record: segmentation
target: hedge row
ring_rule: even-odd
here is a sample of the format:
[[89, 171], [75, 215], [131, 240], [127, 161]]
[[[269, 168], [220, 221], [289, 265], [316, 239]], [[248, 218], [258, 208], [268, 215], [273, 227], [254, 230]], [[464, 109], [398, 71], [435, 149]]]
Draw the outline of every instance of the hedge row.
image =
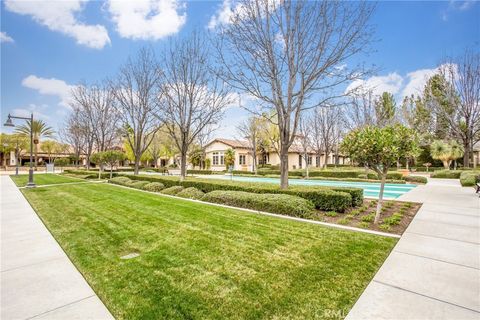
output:
[[[85, 170], [64, 170], [63, 173], [72, 175], [76, 175], [83, 176], [82, 178], [89, 179], [97, 179], [99, 175], [97, 171]], [[100, 175], [101, 179], [109, 179], [110, 177], [110, 172], [104, 171], [106, 172], [101, 173]], [[119, 173], [113, 172], [111, 177], [116, 177]]]
[[322, 210], [342, 212], [349, 207], [361, 205], [363, 202], [363, 190], [358, 188], [337, 187], [333, 188], [332, 187], [310, 186], [290, 186], [287, 190], [280, 189], [277, 185], [266, 183], [254, 183], [219, 180], [201, 179], [197, 178], [180, 181], [178, 177], [169, 177], [147, 176], [139, 175], [137, 176], [130, 176], [131, 179], [162, 183], [167, 187], [179, 185], [186, 188], [190, 187], [194, 187], [206, 193], [217, 190], [242, 191], [256, 193], [277, 193], [295, 195], [313, 202], [317, 208]]
[[202, 200], [204, 201], [223, 204], [238, 207], [292, 216], [301, 217], [309, 217], [314, 209], [314, 205], [311, 201], [295, 196], [284, 194], [258, 194], [239, 191], [222, 191], [218, 190], [210, 192], [203, 196]]
[[475, 186], [478, 180], [479, 182], [480, 180], [480, 171], [463, 171], [460, 175], [460, 182], [462, 186]]
[[408, 176], [404, 177], [405, 181], [410, 182], [412, 182], [426, 184], [428, 180], [427, 179], [426, 177], [420, 176]]
[[198, 174], [209, 175], [213, 174], [213, 171], [211, 170], [189, 170], [191, 169], [187, 170], [187, 174]]
[[433, 172], [431, 175], [432, 178], [436, 178], [455, 179], [459, 179], [462, 172], [463, 171], [457, 170], [440, 170]]
[[[381, 181], [377, 179], [357, 178], [334, 178], [316, 177], [312, 177], [314, 178], [309, 178], [309, 180], [318, 180], [337, 181], [360, 182], [377, 183]], [[387, 178], [386, 183], [399, 184], [406, 184], [405, 180], [400, 180], [388, 179]]]

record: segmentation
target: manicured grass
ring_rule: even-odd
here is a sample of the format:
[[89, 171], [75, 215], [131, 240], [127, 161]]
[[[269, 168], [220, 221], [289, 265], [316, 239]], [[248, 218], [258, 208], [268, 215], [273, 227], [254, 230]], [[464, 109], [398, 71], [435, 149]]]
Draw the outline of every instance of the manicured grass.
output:
[[[396, 239], [346, 231], [175, 199], [105, 184], [79, 184], [21, 190], [75, 264], [112, 313], [118, 319], [298, 319], [329, 318], [333, 315], [347, 313], [396, 243]], [[120, 257], [133, 252], [141, 254], [136, 258], [123, 261]]]
[[[54, 174], [34, 174], [34, 183], [37, 185], [61, 184], [66, 183], [86, 181], [76, 178], [70, 177]], [[28, 182], [28, 174], [22, 174], [17, 176], [13, 175], [10, 176], [16, 185], [20, 187], [26, 186]]]

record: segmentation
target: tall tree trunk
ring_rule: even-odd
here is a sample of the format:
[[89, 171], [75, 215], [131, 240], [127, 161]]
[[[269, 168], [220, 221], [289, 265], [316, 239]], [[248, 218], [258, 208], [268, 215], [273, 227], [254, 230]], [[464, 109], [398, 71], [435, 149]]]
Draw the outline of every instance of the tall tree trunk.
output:
[[464, 143], [464, 149], [463, 164], [464, 168], [465, 168], [469, 167], [470, 163], [470, 143], [467, 141], [468, 142]]
[[383, 198], [385, 183], [388, 170], [387, 172], [385, 169], [381, 176], [381, 184], [378, 202], [377, 205], [375, 217], [374, 222], [374, 224], [378, 224], [378, 223], [380, 219], [380, 215], [383, 203]]
[[135, 160], [134, 167], [134, 175], [138, 175], [139, 173], [140, 157], [141, 156], [135, 155], [135, 157], [134, 162]]
[[289, 170], [288, 161], [288, 147], [286, 147], [283, 143], [280, 148], [280, 174], [281, 172], [280, 181], [280, 188], [283, 189], [287, 189], [289, 184], [288, 179], [288, 168]]
[[181, 155], [180, 166], [180, 181], [184, 181], [186, 177], [186, 166], [187, 154], [187, 150], [184, 146], [182, 149]]

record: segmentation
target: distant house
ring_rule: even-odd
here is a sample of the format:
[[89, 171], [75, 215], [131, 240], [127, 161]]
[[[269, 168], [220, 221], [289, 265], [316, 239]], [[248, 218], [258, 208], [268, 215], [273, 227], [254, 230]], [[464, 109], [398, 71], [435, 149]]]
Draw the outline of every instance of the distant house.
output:
[[[220, 138], [216, 138], [206, 145], [205, 149], [206, 157], [210, 159], [211, 165], [211, 169], [215, 171], [222, 171], [227, 169], [225, 165], [224, 156], [225, 152], [229, 149], [235, 150], [235, 157], [234, 170], [249, 171], [253, 171], [253, 157], [250, 146], [248, 141], [244, 140], [239, 140]], [[292, 170], [305, 168], [305, 158], [299, 140], [295, 140], [290, 148], [288, 158], [289, 170]], [[267, 150], [263, 152], [257, 152], [257, 165], [269, 165], [280, 166], [280, 158], [278, 154], [275, 150]], [[309, 150], [307, 160], [310, 166], [315, 167], [321, 167], [325, 162], [325, 153], [317, 156], [313, 150]], [[337, 160], [339, 164], [347, 164], [349, 159], [341, 155], [337, 155], [331, 152], [328, 156], [328, 163], [333, 164]]]

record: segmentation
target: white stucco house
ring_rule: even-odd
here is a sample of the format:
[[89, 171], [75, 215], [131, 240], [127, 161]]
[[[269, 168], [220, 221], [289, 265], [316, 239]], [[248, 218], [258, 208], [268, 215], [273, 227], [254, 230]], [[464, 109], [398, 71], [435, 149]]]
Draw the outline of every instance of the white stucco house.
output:
[[[224, 160], [224, 154], [229, 149], [235, 150], [235, 159], [234, 170], [247, 171], [253, 171], [253, 158], [249, 142], [245, 140], [235, 139], [216, 138], [207, 144], [205, 148], [206, 158], [209, 158], [211, 162], [211, 169], [215, 171], [222, 171], [227, 169]], [[305, 168], [305, 161], [301, 146], [297, 140], [290, 146], [288, 158], [289, 166], [289, 170]], [[261, 164], [280, 165], [280, 158], [275, 150], [268, 150], [267, 152], [261, 153], [257, 153], [257, 164]], [[325, 153], [317, 157], [313, 151], [309, 151], [308, 161], [310, 166], [315, 167], [321, 167], [325, 162]], [[349, 159], [339, 154], [338, 157], [339, 164], [347, 164]], [[328, 156], [328, 163], [332, 165], [335, 161], [335, 154], [331, 152]]]

